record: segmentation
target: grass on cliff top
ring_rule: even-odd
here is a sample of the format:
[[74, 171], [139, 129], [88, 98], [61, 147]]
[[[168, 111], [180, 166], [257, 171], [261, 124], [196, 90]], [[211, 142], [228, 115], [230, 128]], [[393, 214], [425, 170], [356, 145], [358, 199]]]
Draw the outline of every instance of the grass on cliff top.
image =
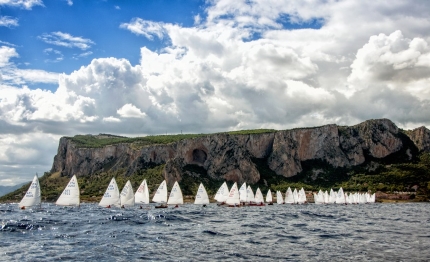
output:
[[[140, 137], [131, 138], [127, 137], [104, 134], [97, 135], [76, 135], [73, 137], [68, 137], [77, 147], [84, 148], [98, 148], [110, 145], [125, 143], [132, 144], [134, 148], [138, 149], [142, 147], [147, 146], [159, 144], [167, 144], [176, 142], [182, 140], [186, 139], [190, 139], [199, 137], [208, 136], [208, 134], [187, 134], [165, 135], [159, 135]], [[261, 134], [268, 133], [272, 133], [276, 131], [272, 129], [255, 129], [253, 130], [247, 130], [235, 131], [219, 133], [217, 134], [240, 135]]]

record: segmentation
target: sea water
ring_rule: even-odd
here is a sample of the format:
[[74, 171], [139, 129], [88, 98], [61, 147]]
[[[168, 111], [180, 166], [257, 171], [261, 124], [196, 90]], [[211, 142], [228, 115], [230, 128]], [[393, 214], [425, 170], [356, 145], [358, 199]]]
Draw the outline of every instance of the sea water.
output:
[[17, 205], [0, 204], [0, 261], [135, 261], [139, 260], [150, 261], [428, 261], [430, 257], [430, 203], [337, 205], [278, 205], [259, 207], [254, 206], [235, 208], [222, 207], [212, 204], [205, 207], [190, 204], [182, 205], [178, 208], [156, 209], [151, 205], [140, 209], [136, 207], [124, 209], [114, 208], [109, 209], [100, 207], [95, 204], [83, 204], [78, 208], [66, 208], [43, 202], [41, 209], [18, 210]]

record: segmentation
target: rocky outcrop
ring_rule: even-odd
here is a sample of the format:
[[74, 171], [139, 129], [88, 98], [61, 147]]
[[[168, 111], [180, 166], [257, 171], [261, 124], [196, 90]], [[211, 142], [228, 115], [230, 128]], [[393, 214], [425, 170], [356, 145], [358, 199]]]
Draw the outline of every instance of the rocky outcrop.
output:
[[415, 145], [417, 146], [418, 150], [426, 152], [430, 152], [430, 130], [423, 126], [422, 126], [406, 133]]
[[[271, 133], [242, 135], [216, 134], [198, 137], [193, 139], [186, 139], [172, 144], [147, 146], [142, 148], [136, 148], [129, 144], [118, 144], [97, 148], [78, 148], [69, 138], [61, 138], [51, 172], [60, 172], [64, 176], [89, 176], [97, 172], [103, 171], [125, 169], [128, 175], [150, 166], [165, 164], [164, 175], [170, 186], [177, 180], [181, 180], [186, 165], [197, 165], [206, 170], [208, 175], [214, 179], [235, 181], [240, 183], [245, 182], [253, 184], [260, 180], [260, 175], [252, 158], [266, 159], [268, 167], [278, 175], [289, 177], [298, 174], [303, 170], [302, 161], [318, 159], [326, 162], [335, 167], [349, 167], [364, 163], [367, 157], [383, 158], [399, 151], [406, 146], [402, 140], [398, 128], [389, 119], [380, 119], [367, 121], [351, 127], [342, 127], [335, 125], [279, 131]], [[420, 150], [429, 150], [430, 138], [428, 129], [423, 127], [412, 131], [409, 136]]]

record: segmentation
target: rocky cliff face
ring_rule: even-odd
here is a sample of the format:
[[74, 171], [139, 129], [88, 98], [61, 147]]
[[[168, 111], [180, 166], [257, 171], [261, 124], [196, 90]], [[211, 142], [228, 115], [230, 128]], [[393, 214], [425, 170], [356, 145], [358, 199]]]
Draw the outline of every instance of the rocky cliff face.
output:
[[[267, 159], [267, 165], [278, 175], [289, 177], [297, 174], [302, 171], [302, 161], [317, 159], [327, 162], [335, 167], [348, 167], [363, 164], [368, 156], [375, 158], [383, 158], [401, 150], [405, 145], [401, 138], [399, 129], [389, 120], [383, 119], [367, 121], [352, 127], [341, 127], [334, 125], [328, 125], [320, 127], [279, 131], [272, 133], [244, 135], [217, 134], [191, 139], [186, 139], [172, 144], [148, 146], [140, 149], [135, 149], [129, 144], [119, 144], [97, 148], [78, 148], [67, 138], [61, 138], [51, 172], [60, 172], [64, 176], [88, 176], [96, 172], [111, 170], [125, 169], [127, 173], [131, 174], [150, 165], [166, 164], [163, 173], [170, 186], [177, 180], [181, 180], [186, 165], [197, 165], [205, 169], [208, 175], [215, 179], [224, 179], [237, 182], [255, 183], [261, 178], [252, 158]], [[430, 131], [423, 127], [411, 131], [408, 135], [418, 148], [423, 151], [430, 151]]]

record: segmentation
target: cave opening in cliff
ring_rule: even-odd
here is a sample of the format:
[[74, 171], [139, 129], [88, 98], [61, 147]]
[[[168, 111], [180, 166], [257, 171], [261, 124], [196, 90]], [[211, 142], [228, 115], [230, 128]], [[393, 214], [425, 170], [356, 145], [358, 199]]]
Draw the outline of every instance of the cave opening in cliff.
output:
[[195, 163], [197, 163], [203, 165], [207, 158], [207, 153], [204, 151], [200, 149], [194, 149], [192, 153], [193, 161]]

